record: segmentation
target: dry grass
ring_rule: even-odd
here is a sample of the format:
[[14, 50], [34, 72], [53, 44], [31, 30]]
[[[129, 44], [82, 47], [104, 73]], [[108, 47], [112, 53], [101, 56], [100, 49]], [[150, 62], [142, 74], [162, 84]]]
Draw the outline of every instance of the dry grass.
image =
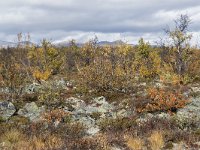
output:
[[160, 131], [153, 131], [153, 132], [149, 138], [148, 139], [150, 143], [150, 146], [152, 150], [159, 150], [164, 146], [164, 142], [163, 133]]
[[102, 150], [109, 150], [110, 148], [109, 142], [108, 141], [108, 137], [106, 135], [102, 134], [99, 134], [95, 136], [96, 139], [101, 146]]
[[48, 136], [48, 137], [45, 142], [45, 147], [47, 147], [47, 149], [61, 149], [64, 144], [63, 140], [59, 137], [52, 135]]
[[18, 143], [20, 141], [24, 140], [25, 136], [18, 130], [16, 129], [12, 129], [10, 130], [9, 130], [2, 135], [0, 139], [2, 139], [0, 141], [3, 142], [8, 143], [10, 145]]
[[144, 141], [141, 139], [137, 137], [133, 138], [134, 137], [128, 137], [127, 139], [127, 143], [126, 143], [129, 148], [133, 150], [142, 150], [144, 146]]
[[16, 129], [11, 129], [4, 133], [1, 137], [0, 143], [4, 143], [0, 145], [0, 149], [3, 148], [1, 149], [19, 150], [42, 150], [57, 149], [61, 149], [64, 144], [63, 140], [59, 137], [52, 135], [50, 135], [46, 138], [45, 138], [42, 136], [35, 136], [31, 138], [26, 137], [26, 136]]
[[44, 140], [40, 137], [33, 137], [30, 141], [30, 145], [29, 150], [40, 150], [45, 149], [45, 145]]
[[63, 142], [61, 138], [51, 135], [46, 139], [45, 139], [42, 137], [34, 137], [31, 139], [26, 141], [22, 141], [18, 143], [15, 145], [15, 149], [20, 150], [42, 150], [57, 149], [61, 149], [63, 145]]
[[32, 137], [34, 138], [19, 141], [12, 146], [12, 149], [10, 146], [10, 149], [19, 150], [44, 150], [48, 149], [45, 144], [43, 139], [39, 137]]
[[[32, 143], [29, 141], [19, 141], [19, 142], [15, 144], [13, 149], [16, 150], [34, 150], [32, 147]], [[35, 148], [35, 150], [36, 150], [36, 149]]]

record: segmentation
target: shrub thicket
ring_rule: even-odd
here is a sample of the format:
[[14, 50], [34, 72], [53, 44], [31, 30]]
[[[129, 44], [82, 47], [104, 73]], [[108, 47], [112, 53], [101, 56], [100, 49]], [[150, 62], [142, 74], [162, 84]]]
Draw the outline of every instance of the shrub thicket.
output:
[[[98, 91], [96, 92], [103, 91], [132, 92], [137, 84], [142, 81], [146, 82], [159, 80], [165, 83], [184, 84], [198, 80], [199, 80], [200, 66], [200, 62], [199, 58], [200, 54], [199, 50], [195, 47], [191, 47], [189, 43], [191, 36], [187, 31], [189, 24], [189, 17], [182, 15], [176, 21], [174, 30], [166, 30], [170, 43], [166, 43], [159, 46], [152, 46], [141, 38], [136, 46], [134, 46], [124, 43], [120, 43], [111, 46], [109, 45], [99, 46], [97, 37], [81, 46], [78, 45], [74, 40], [70, 41], [69, 46], [65, 47], [56, 47], [47, 40], [43, 40], [40, 46], [28, 44], [25, 47], [20, 45], [15, 48], [0, 49], [0, 80], [1, 86], [8, 87], [12, 91], [18, 89], [28, 82], [32, 82], [34, 80], [40, 83], [43, 80], [47, 80], [55, 76], [61, 75], [76, 81], [84, 91], [93, 90]], [[182, 28], [183, 25], [186, 28]]]

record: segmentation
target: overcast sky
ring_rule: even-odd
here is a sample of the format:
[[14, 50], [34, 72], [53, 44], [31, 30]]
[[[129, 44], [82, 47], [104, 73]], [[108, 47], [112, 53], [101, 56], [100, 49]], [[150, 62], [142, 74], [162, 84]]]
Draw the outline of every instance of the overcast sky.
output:
[[37, 42], [44, 38], [50, 39], [53, 41], [60, 41], [64, 40], [75, 39], [80, 42], [84, 42], [96, 35], [100, 41], [105, 40], [112, 41], [121, 39], [130, 43], [134, 43], [137, 42], [139, 37], [143, 37], [147, 41], [153, 42], [159, 39], [159, 36], [163, 36], [163, 28], [165, 28], [167, 24], [172, 25], [173, 19], [175, 19], [178, 15], [187, 13], [192, 20], [190, 31], [194, 33], [194, 37], [193, 41], [198, 41], [198, 36], [200, 36], [200, 0], [0, 0], [0, 40], [9, 41], [15, 41], [17, 33], [21, 32], [25, 33], [30, 32], [32, 39], [32, 41]]

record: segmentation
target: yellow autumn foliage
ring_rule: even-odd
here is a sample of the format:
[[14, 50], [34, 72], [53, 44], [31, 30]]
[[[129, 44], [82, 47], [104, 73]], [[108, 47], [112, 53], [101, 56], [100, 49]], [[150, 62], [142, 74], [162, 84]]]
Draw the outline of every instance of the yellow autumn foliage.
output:
[[152, 49], [147, 41], [147, 44], [142, 38], [141, 40], [140, 38], [138, 47], [136, 51], [136, 56], [135, 61], [136, 71], [138, 71], [141, 78], [146, 78], [151, 79], [156, 77], [160, 73], [161, 63], [161, 59], [156, 49]]
[[41, 81], [39, 80], [46, 80], [50, 77], [51, 73], [51, 71], [47, 70], [43, 72], [42, 72], [38, 70], [34, 70], [33, 73], [33, 78], [34, 76], [37, 80]]
[[45, 40], [43, 40], [42, 45], [43, 46], [39, 47], [34, 46], [30, 47], [29, 51], [27, 55], [28, 58], [31, 63], [32, 73], [33, 77], [37, 79], [38, 80], [47, 80], [51, 75], [52, 74], [57, 74], [60, 69], [63, 62], [63, 56], [59, 53], [58, 49], [54, 48], [51, 44], [51, 43]]

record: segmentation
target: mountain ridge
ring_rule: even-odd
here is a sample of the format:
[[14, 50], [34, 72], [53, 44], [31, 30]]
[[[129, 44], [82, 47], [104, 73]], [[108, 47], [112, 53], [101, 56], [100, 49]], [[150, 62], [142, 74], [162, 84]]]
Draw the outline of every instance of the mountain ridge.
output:
[[28, 44], [35, 44], [29, 41], [13, 42], [0, 40], [0, 48], [4, 48], [13, 47], [17, 47], [19, 45], [26, 46]]

